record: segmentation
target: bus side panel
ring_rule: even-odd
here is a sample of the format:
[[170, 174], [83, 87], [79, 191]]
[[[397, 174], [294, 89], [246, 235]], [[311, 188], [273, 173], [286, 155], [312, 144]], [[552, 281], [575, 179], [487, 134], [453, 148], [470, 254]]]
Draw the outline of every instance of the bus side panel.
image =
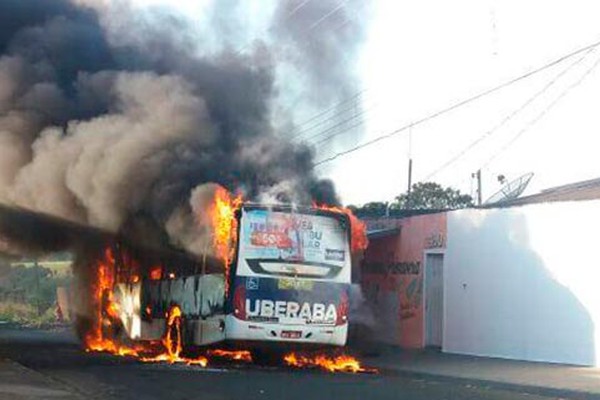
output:
[[128, 337], [135, 340], [159, 340], [164, 336], [166, 324], [166, 316], [171, 307], [176, 305], [181, 308], [186, 329], [188, 333], [190, 344], [203, 345], [217, 342], [224, 339], [224, 274], [207, 274], [205, 275], [193, 275], [171, 279], [151, 280], [143, 280], [135, 284], [118, 284], [115, 291], [115, 298], [120, 305], [121, 319]]

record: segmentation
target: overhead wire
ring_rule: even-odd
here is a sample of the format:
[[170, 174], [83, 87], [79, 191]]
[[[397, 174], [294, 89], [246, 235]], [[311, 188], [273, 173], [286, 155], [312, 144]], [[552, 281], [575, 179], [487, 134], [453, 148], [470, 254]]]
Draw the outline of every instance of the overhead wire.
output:
[[[284, 17], [284, 23], [290, 19], [304, 7], [313, 0], [303, 0], [293, 9]], [[343, 5], [350, 0], [345, 0], [339, 4], [332, 10], [326, 13], [318, 19], [317, 27], [321, 23], [331, 15], [339, 10]], [[235, 54], [238, 55], [242, 54], [245, 50], [249, 48], [256, 39], [254, 39], [239, 47], [235, 52]], [[305, 32], [312, 31], [316, 27], [314, 22], [313, 25]], [[266, 28], [263, 33], [265, 33], [269, 30]]]
[[484, 163], [481, 168], [485, 168], [499, 156], [515, 143], [521, 136], [542, 119], [562, 100], [574, 89], [580, 85], [600, 64], [600, 56], [590, 68], [589, 67], [581, 77], [570, 85], [563, 91], [560, 94], [555, 100], [546, 107], [524, 127], [507, 143], [497, 152]]
[[[367, 107], [363, 107], [359, 112], [354, 113], [349, 117], [338, 121], [339, 116], [334, 116], [329, 120], [334, 122], [334, 124], [302, 140], [309, 144], [314, 145], [319, 145], [330, 140], [335, 137], [346, 133], [353, 128], [362, 125], [366, 120], [365, 116], [372, 111], [378, 106], [378, 102], [376, 102]], [[311, 141], [331, 132], [335, 132], [320, 140], [309, 143]], [[350, 127], [346, 124], [357, 119]], [[341, 130], [337, 129], [341, 127]]]
[[[319, 127], [324, 125], [331, 121], [335, 120], [348, 111], [352, 111], [356, 106], [357, 101], [362, 98], [367, 89], [362, 89], [347, 98], [309, 118], [296, 126], [292, 132], [295, 132], [295, 135], [291, 137], [292, 140], [296, 140], [300, 139], [308, 133]], [[324, 119], [319, 120], [321, 117], [326, 115], [332, 111], [334, 111], [337, 109], [336, 113]], [[340, 106], [345, 106], [340, 109]]]
[[302, 8], [308, 3], [312, 0], [303, 0], [305, 1], [301, 1], [292, 11], [290, 11], [286, 17], [286, 19], [288, 19], [292, 17], [294, 15]]
[[[338, 103], [318, 113], [312, 117], [296, 126], [292, 131], [295, 131], [307, 124], [325, 115], [334, 110], [338, 107], [349, 102], [355, 101], [367, 91], [367, 89], [363, 88], [345, 99], [343, 99]], [[309, 32], [315, 28], [342, 8], [346, 4], [351, 0], [343, 0], [330, 10], [317, 19], [305, 32]], [[296, 14], [312, 0], [303, 0], [286, 15], [285, 20], [288, 20]], [[248, 48], [252, 44], [249, 42], [237, 49], [236, 54], [240, 54]], [[351, 21], [348, 17], [344, 22], [335, 28], [334, 31], [338, 30]], [[290, 139], [293, 140], [302, 135], [298, 134]], [[348, 111], [345, 109], [340, 111], [343, 112]], [[349, 109], [354, 106], [352, 104]], [[302, 130], [308, 130], [308, 128]], [[314, 127], [309, 128], [313, 129]]]
[[313, 164], [314, 167], [327, 163], [396, 135], [406, 130], [412, 126], [417, 126], [471, 103], [519, 82], [556, 65], [569, 58], [596, 47], [600, 45], [600, 40], [591, 44], [578, 49], [531, 70], [526, 73], [478, 93], [465, 99], [452, 104], [450, 106], [419, 119], [368, 141], [323, 159]]
[[309, 27], [309, 31], [313, 30], [314, 29], [342, 8], [345, 4], [349, 2], [349, 0], [345, 0], [340, 2], [337, 6], [332, 9], [315, 22]]
[[462, 150], [446, 162], [426, 176], [423, 180], [427, 181], [456, 162], [476, 146], [499, 130], [538, 99], [560, 80], [565, 75], [584, 60], [596, 48], [592, 48], [583, 54], [583, 56], [577, 59], [572, 63], [553, 77], [549, 82], [532, 96], [528, 98], [525, 102], [506, 116], [495, 126], [477, 138]]

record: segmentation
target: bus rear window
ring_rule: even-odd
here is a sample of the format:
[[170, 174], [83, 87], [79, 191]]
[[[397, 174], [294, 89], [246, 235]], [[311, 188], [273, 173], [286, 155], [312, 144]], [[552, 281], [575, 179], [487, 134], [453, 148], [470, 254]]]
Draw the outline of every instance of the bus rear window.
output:
[[350, 256], [348, 234], [348, 224], [334, 216], [274, 211], [263, 209], [242, 210], [239, 246], [240, 272], [271, 275], [307, 277], [327, 279], [337, 276], [344, 267], [350, 265]]

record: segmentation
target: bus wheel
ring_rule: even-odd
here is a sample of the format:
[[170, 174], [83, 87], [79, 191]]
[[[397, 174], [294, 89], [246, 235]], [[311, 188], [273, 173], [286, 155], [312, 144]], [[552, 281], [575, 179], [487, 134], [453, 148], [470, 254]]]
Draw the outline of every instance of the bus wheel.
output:
[[163, 343], [170, 358], [175, 358], [179, 357], [183, 349], [183, 339], [182, 328], [183, 324], [182, 318], [180, 312], [173, 312], [174, 308], [173, 308], [170, 313], [167, 320], [166, 332]]

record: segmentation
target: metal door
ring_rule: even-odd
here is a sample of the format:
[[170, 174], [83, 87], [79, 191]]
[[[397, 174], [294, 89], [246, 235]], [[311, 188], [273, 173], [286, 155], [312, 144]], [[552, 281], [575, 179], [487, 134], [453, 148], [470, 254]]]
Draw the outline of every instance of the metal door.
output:
[[425, 260], [425, 346], [441, 347], [443, 334], [443, 254], [427, 254]]

